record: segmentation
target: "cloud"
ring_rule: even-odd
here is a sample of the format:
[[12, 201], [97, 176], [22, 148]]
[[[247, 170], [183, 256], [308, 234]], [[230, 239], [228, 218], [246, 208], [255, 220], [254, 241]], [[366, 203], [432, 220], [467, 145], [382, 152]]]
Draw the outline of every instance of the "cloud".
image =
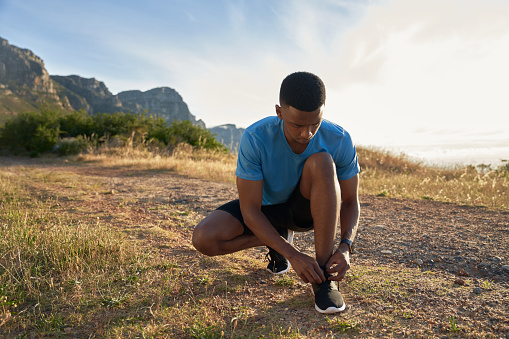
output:
[[469, 131], [470, 140], [481, 133], [504, 126], [509, 126], [508, 105], [504, 88], [508, 89], [509, 69], [504, 60], [509, 60], [509, 3], [501, 1], [472, 1], [442, 0], [418, 1], [396, 0], [384, 5], [372, 5], [358, 25], [345, 34], [342, 52], [339, 56], [338, 71], [327, 81], [333, 93], [328, 110], [346, 113], [334, 113], [339, 122], [343, 121], [355, 131], [358, 138], [366, 143], [379, 144], [429, 142], [424, 135], [415, 135], [414, 131], [423, 126], [439, 128], [443, 126], [450, 126], [458, 132], [440, 136], [443, 141], [462, 137], [462, 131]]

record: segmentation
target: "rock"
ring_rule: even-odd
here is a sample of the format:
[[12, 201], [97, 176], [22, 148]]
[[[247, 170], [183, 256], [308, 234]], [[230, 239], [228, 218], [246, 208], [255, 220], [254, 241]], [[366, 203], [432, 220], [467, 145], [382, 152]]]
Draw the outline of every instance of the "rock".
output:
[[477, 287], [473, 289], [473, 293], [477, 294], [481, 294], [482, 293], [482, 289], [478, 287]]
[[417, 259], [413, 261], [415, 264], [421, 266], [423, 263], [424, 262], [420, 259]]
[[393, 251], [389, 250], [381, 250], [381, 253], [384, 254], [393, 254]]
[[456, 279], [454, 282], [455, 284], [463, 286], [465, 285], [465, 281], [461, 279]]
[[509, 272], [509, 265], [504, 265], [501, 267], [502, 271], [507, 272]]

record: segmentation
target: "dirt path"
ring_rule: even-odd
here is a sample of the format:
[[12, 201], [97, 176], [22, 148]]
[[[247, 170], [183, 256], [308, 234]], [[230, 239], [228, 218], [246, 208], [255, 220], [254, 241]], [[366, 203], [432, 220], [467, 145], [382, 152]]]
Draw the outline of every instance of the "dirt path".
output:
[[[424, 200], [414, 201], [361, 195], [361, 218], [353, 261], [352, 275], [344, 287], [349, 307], [341, 319], [350, 323], [364, 323], [352, 334], [364, 334], [364, 337], [377, 336], [446, 337], [456, 333], [448, 331], [452, 314], [469, 333], [459, 332], [461, 336], [509, 338], [509, 213], [504, 211], [491, 211], [484, 208], [461, 206]], [[14, 160], [0, 164], [5, 169], [21, 166], [38, 171], [73, 175], [79, 180], [86, 180], [91, 189], [77, 191], [65, 180], [54, 183], [51, 187], [41, 186], [42, 193], [59, 199], [61, 207], [85, 218], [96, 218], [118, 226], [156, 225], [180, 233], [179, 241], [170, 245], [154, 242], [147, 245], [159, 248], [162, 255], [188, 258], [189, 264], [203, 267], [202, 256], [192, 249], [190, 237], [194, 223], [221, 204], [236, 197], [236, 188], [232, 185], [183, 177], [169, 172], [146, 171], [124, 168], [102, 168], [92, 164], [58, 163], [42, 164], [35, 160]], [[251, 316], [253, 321], [267, 321], [259, 307], [281, 313], [288, 323], [300, 323], [301, 334], [310, 337], [319, 337], [335, 332], [307, 303], [304, 308], [296, 299], [310, 297], [310, 292], [301, 292], [306, 286], [299, 282], [292, 283], [285, 300], [280, 294], [282, 289], [260, 269], [250, 270], [252, 283], [238, 294], [239, 303], [246, 303], [254, 309]], [[313, 253], [313, 233], [297, 235], [295, 245], [303, 251]], [[249, 254], [263, 266], [265, 249], [250, 249]], [[385, 281], [394, 285], [389, 289], [384, 287]], [[392, 320], [384, 320], [387, 314], [393, 314]], [[358, 278], [364, 286], [355, 285]], [[274, 299], [267, 303], [267, 297]]]

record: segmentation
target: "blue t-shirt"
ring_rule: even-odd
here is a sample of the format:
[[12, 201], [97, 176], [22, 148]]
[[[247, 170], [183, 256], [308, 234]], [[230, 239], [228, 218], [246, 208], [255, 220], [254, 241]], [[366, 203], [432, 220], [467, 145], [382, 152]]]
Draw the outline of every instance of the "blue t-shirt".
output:
[[338, 180], [347, 180], [359, 173], [359, 166], [356, 151], [350, 136], [342, 127], [327, 120], [323, 119], [318, 131], [311, 140], [302, 154], [295, 154], [291, 149], [285, 137], [283, 127], [283, 121], [276, 116], [272, 116], [263, 119], [248, 127], [242, 135], [239, 150], [236, 170], [235, 174], [240, 178], [248, 180], [263, 180], [263, 196], [262, 205], [270, 205], [282, 203], [289, 199], [300, 179], [305, 161], [310, 155], [320, 152], [326, 152], [330, 154], [335, 162]]

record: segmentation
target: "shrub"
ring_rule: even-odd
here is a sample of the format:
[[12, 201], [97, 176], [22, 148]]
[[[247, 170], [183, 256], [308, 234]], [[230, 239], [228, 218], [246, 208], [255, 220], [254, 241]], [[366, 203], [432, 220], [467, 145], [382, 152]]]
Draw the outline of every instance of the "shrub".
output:
[[168, 145], [177, 145], [181, 143], [186, 143], [196, 148], [201, 148], [209, 150], [215, 150], [226, 151], [226, 147], [216, 140], [211, 132], [200, 126], [195, 126], [189, 121], [176, 121], [171, 124], [171, 126], [164, 131], [164, 140], [161, 140]]
[[34, 153], [51, 151], [57, 142], [60, 134], [60, 123], [61, 113], [50, 110], [42, 109], [40, 112], [22, 113], [5, 123], [4, 127], [0, 129], [0, 144], [14, 152], [25, 151]]
[[58, 154], [63, 156], [68, 155], [72, 155], [80, 153], [87, 149], [89, 142], [84, 136], [79, 136], [75, 138], [66, 138], [59, 140], [54, 149]]
[[129, 140], [133, 144], [165, 145], [174, 148], [179, 144], [186, 143], [196, 148], [218, 151], [226, 153], [227, 149], [217, 141], [209, 131], [199, 126], [195, 126], [189, 121], [173, 122], [169, 127], [163, 118], [141, 114], [133, 114], [120, 112], [112, 114], [101, 114], [89, 115], [83, 110], [67, 113], [43, 109], [39, 112], [22, 113], [8, 121], [0, 131], [0, 147], [4, 147], [13, 152], [27, 152], [35, 155], [53, 150], [62, 155], [76, 154], [90, 146], [90, 140], [95, 141], [94, 147], [99, 141], [103, 142], [112, 138], [120, 138], [120, 140]]

